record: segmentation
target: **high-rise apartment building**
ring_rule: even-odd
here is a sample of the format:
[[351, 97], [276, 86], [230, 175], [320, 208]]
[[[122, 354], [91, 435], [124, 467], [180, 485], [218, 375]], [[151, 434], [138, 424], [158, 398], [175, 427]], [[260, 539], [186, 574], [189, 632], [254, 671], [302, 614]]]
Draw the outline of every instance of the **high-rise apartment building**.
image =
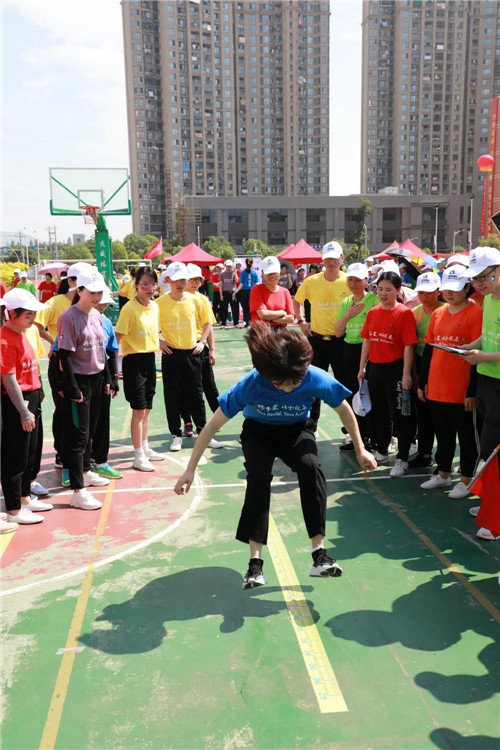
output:
[[134, 231], [166, 235], [174, 230], [176, 209], [186, 195], [329, 195], [329, 0], [254, 0], [161, 0], [122, 0]]
[[500, 0], [363, 0], [362, 147], [361, 172], [361, 192], [367, 194], [376, 193], [381, 189], [392, 185], [405, 194], [466, 194], [480, 189], [481, 179], [476, 166], [478, 156], [488, 151], [491, 98], [500, 94]]

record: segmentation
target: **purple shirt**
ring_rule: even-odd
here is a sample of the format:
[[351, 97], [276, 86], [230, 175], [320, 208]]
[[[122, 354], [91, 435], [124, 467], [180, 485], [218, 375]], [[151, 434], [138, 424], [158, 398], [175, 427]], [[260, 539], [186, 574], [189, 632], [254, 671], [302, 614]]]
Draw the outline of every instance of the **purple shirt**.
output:
[[221, 291], [226, 292], [233, 292], [234, 288], [234, 282], [233, 271], [225, 271], [220, 274]]
[[103, 329], [102, 316], [97, 310], [92, 309], [90, 314], [83, 313], [74, 305], [65, 310], [59, 317], [57, 328], [59, 349], [64, 349], [72, 352], [71, 361], [75, 374], [88, 375], [99, 373], [105, 368], [105, 343], [107, 339]]

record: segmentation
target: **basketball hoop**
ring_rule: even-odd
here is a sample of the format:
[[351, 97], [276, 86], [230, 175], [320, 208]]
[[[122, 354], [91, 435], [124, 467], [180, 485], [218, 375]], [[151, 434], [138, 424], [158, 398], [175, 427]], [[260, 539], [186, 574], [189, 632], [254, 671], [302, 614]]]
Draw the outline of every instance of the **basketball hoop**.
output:
[[97, 219], [99, 210], [99, 206], [91, 205], [80, 205], [79, 208], [82, 214], [84, 220], [86, 224], [97, 224]]

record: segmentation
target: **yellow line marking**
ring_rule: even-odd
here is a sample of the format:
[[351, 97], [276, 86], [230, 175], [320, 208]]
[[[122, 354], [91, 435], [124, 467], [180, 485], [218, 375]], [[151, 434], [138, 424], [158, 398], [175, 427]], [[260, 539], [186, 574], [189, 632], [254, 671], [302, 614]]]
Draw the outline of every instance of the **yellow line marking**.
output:
[[268, 546], [276, 573], [305, 664], [321, 713], [327, 713], [346, 712], [348, 709], [317, 629], [285, 546], [272, 515], [269, 516], [269, 525]]
[[14, 532], [10, 532], [6, 534], [2, 534], [0, 537], [0, 559], [6, 550], [12, 539], [15, 535], [17, 528]]
[[[364, 479], [369, 485], [374, 493], [383, 501], [384, 506], [388, 506], [437, 558], [455, 577], [487, 612], [498, 622], [500, 622], [500, 612], [468, 579], [460, 570], [429, 538], [420, 528], [413, 523], [403, 510], [396, 505], [393, 504], [389, 496], [381, 490], [377, 484], [367, 475]], [[358, 468], [354, 461], [346, 455], [343, 456], [354, 468]]]

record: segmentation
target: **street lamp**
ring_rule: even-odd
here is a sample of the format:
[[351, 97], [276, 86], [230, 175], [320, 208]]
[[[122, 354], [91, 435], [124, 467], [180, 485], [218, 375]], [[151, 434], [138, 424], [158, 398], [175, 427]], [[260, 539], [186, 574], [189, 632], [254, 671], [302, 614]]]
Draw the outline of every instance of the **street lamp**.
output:
[[455, 240], [457, 235], [465, 231], [463, 230], [465, 229], [458, 229], [460, 230], [453, 231], [453, 252], [455, 252]]
[[438, 214], [440, 206], [436, 204], [435, 209], [435, 224], [434, 245], [434, 254], [437, 254], [438, 232]]

